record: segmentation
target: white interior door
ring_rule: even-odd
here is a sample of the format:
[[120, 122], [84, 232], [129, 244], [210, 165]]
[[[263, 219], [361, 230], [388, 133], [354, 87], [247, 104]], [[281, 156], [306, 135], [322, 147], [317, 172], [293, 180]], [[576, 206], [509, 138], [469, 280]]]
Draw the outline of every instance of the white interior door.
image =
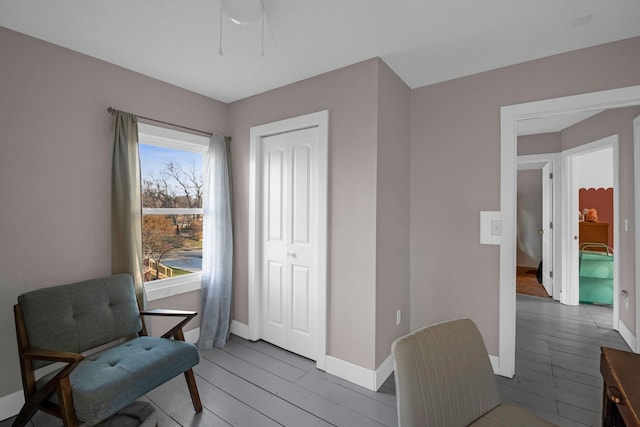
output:
[[550, 296], [553, 296], [553, 227], [552, 223], [553, 219], [553, 164], [549, 162], [543, 166], [542, 173], [542, 226], [541, 230], [542, 238], [542, 277], [543, 285]]
[[316, 280], [317, 239], [318, 168], [313, 165], [318, 156], [318, 127], [262, 137], [262, 255], [262, 268], [261, 327], [263, 339], [283, 348], [314, 360], [316, 356], [317, 285]]

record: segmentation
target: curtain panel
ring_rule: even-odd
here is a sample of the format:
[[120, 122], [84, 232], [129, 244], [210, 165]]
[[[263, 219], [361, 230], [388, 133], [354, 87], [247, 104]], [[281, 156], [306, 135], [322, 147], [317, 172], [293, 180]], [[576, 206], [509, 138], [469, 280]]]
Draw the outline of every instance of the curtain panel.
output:
[[142, 217], [140, 166], [138, 148], [138, 136], [137, 117], [129, 113], [114, 111], [112, 128], [113, 138], [112, 187], [111, 215], [112, 221], [112, 274], [130, 273], [133, 277], [139, 303], [144, 307], [145, 303], [143, 284]]
[[209, 349], [214, 346], [221, 347], [226, 344], [230, 332], [233, 279], [233, 249], [232, 202], [229, 139], [219, 134], [213, 134], [210, 141], [208, 152], [205, 162], [204, 181], [205, 188], [203, 230], [202, 296], [201, 323], [198, 346], [203, 349]]

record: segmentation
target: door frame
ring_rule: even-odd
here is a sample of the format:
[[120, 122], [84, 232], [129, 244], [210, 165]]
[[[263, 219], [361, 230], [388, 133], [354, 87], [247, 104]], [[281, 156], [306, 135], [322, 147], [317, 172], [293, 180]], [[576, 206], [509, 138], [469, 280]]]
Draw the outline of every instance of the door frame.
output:
[[[551, 221], [554, 225], [551, 229], [551, 250], [553, 254], [551, 266], [555, 280], [551, 280], [551, 295], [554, 300], [558, 300], [560, 295], [559, 278], [559, 274], [561, 270], [560, 259], [560, 240], [557, 234], [559, 219], [559, 209], [561, 201], [561, 194], [559, 190], [561, 182], [561, 171], [559, 165], [560, 157], [560, 153], [542, 153], [544, 154], [524, 155], [517, 156], [517, 171], [532, 170], [542, 170], [545, 166], [549, 165], [553, 176], [552, 182], [551, 215]], [[542, 206], [542, 210], [549, 209], [543, 197]], [[542, 253], [545, 254], [544, 243], [544, 238]], [[543, 173], [543, 187], [545, 178]]]
[[262, 287], [261, 276], [262, 247], [261, 242], [262, 230], [261, 209], [262, 191], [261, 178], [262, 174], [261, 165], [261, 141], [263, 137], [314, 127], [318, 127], [318, 157], [316, 165], [318, 169], [318, 209], [316, 213], [318, 218], [317, 273], [317, 314], [316, 323], [317, 331], [316, 356], [315, 360], [317, 369], [324, 370], [326, 361], [327, 285], [328, 187], [328, 110], [317, 112], [256, 126], [250, 128], [249, 233], [248, 276], [248, 338], [255, 341], [261, 338], [261, 291]]
[[[569, 112], [605, 109], [640, 105], [640, 85], [621, 88], [504, 106], [500, 110], [500, 204], [502, 223], [502, 235], [500, 247], [499, 302], [499, 349], [497, 374], [512, 378], [515, 372], [516, 294], [515, 289], [516, 209], [517, 173], [516, 169], [517, 137], [517, 122], [524, 119], [557, 115]], [[640, 275], [636, 275], [635, 281], [636, 297], [636, 321], [638, 326], [638, 309], [640, 302], [638, 279]], [[638, 184], [638, 175], [640, 171], [635, 171], [636, 187]], [[634, 221], [640, 212], [636, 209]], [[635, 248], [640, 249], [637, 242]], [[633, 155], [637, 158], [637, 152]]]
[[[634, 156], [634, 199], [635, 214], [632, 220], [632, 225], [635, 230], [635, 266], [640, 265], [640, 225], [638, 222], [640, 211], [640, 115], [633, 120]], [[640, 340], [638, 336], [640, 332], [640, 294], [639, 290], [640, 282], [639, 278], [640, 274], [636, 273], [635, 282], [635, 326], [635, 345], [630, 346], [636, 353], [640, 353]]]
[[574, 237], [579, 237], [579, 225], [576, 217], [579, 205], [577, 184], [575, 182], [575, 172], [573, 166], [573, 161], [580, 156], [610, 148], [612, 152], [613, 189], [614, 187], [613, 208], [614, 222], [613, 227], [614, 253], [613, 266], [614, 275], [613, 286], [613, 330], [619, 330], [619, 323], [620, 259], [623, 255], [620, 248], [620, 224], [621, 220], [619, 202], [619, 136], [615, 134], [561, 152], [566, 179], [562, 187], [563, 213], [562, 260], [564, 273], [562, 280], [562, 292], [565, 299], [564, 303], [568, 305], [579, 305], [579, 276], [578, 265], [579, 247]]

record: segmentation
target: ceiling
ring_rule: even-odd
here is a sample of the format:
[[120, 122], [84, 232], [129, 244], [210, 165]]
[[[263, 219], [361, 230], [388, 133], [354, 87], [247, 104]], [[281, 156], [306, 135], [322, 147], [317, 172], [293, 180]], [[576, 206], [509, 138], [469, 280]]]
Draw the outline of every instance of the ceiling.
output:
[[565, 113], [519, 120], [517, 123], [517, 135], [521, 136], [555, 132], [559, 132], [569, 127], [604, 111], [600, 109], [595, 110], [572, 112]]
[[263, 0], [266, 16], [265, 22], [264, 57], [261, 53], [261, 22], [241, 27], [225, 18], [222, 23], [224, 55], [218, 55], [220, 39], [220, 0], [0, 0], [0, 25], [103, 60], [224, 102], [230, 102], [374, 57], [380, 57], [412, 88], [418, 87], [551, 55], [640, 35], [640, 0], [271, 0]]

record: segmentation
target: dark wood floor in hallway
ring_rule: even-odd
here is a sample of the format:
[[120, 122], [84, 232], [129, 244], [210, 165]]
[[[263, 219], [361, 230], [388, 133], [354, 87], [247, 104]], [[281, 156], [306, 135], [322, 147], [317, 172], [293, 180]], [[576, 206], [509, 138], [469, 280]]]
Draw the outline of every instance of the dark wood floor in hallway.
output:
[[[205, 409], [201, 414], [194, 414], [183, 377], [179, 377], [153, 391], [144, 398], [155, 405], [160, 415], [159, 427], [194, 426], [244, 426], [251, 427], [274, 426], [397, 426], [397, 417], [393, 376], [375, 393], [318, 370], [313, 362], [261, 341], [251, 342], [234, 336], [226, 348], [201, 352], [201, 362], [195, 369], [198, 384]], [[611, 329], [611, 308], [592, 306], [567, 307], [548, 299], [517, 295], [516, 376], [512, 379], [497, 377], [502, 400], [528, 407], [540, 415], [561, 426], [599, 426], [602, 382], [599, 372], [599, 351], [601, 345], [628, 350], [620, 335]], [[40, 412], [33, 420], [32, 427], [46, 427], [61, 426], [60, 421]], [[4, 420], [0, 427], [10, 426], [10, 420]]]

